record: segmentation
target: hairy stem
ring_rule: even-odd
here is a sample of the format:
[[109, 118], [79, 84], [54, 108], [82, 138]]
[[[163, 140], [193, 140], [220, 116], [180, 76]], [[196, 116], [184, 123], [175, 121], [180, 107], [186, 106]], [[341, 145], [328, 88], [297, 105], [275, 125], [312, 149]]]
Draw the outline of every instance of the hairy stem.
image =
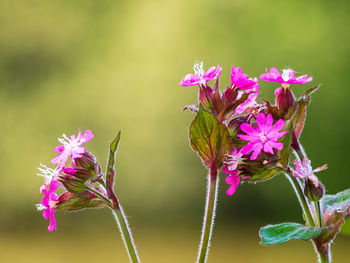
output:
[[197, 263], [202, 263], [206, 262], [208, 254], [212, 232], [214, 224], [215, 213], [219, 181], [216, 170], [211, 172], [208, 176], [208, 180], [207, 191], [206, 202], [205, 213], [203, 219], [203, 224], [201, 240], [200, 244], [198, 257], [197, 259]]
[[325, 243], [327, 244], [319, 245], [321, 246], [315, 245], [319, 258], [319, 263], [330, 263], [332, 261], [331, 254], [331, 250], [330, 248], [331, 244], [329, 243]]
[[129, 258], [132, 263], [139, 263], [140, 261], [139, 257], [137, 253], [136, 247], [133, 240], [132, 234], [129, 227], [127, 219], [120, 204], [119, 203], [118, 207], [114, 206], [111, 208], [114, 216], [118, 225], [123, 240], [129, 256]]
[[315, 207], [319, 222], [318, 222], [320, 227], [323, 227], [324, 226], [322, 212], [321, 208], [320, 201], [316, 201], [318, 202], [315, 202]]
[[309, 205], [304, 195], [301, 187], [298, 181], [293, 175], [289, 174], [286, 173], [286, 176], [289, 180], [292, 185], [297, 196], [300, 204], [302, 208], [307, 222], [309, 226], [314, 227], [315, 227], [315, 223], [311, 213]]

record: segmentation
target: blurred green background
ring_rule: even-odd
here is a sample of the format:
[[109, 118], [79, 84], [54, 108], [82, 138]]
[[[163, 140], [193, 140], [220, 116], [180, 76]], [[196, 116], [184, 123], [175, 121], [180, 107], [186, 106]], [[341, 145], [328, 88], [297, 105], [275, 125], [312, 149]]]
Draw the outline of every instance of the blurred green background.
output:
[[[78, 129], [91, 129], [96, 136], [88, 145], [88, 150], [94, 153], [103, 166], [106, 162], [108, 145], [119, 129], [123, 131], [118, 155], [116, 188], [133, 229], [143, 262], [194, 262], [201, 228], [207, 172], [190, 148], [187, 137], [189, 124], [194, 116], [191, 112], [181, 112], [182, 106], [196, 103], [197, 87], [179, 87], [178, 82], [188, 73], [192, 73], [193, 62], [205, 61], [205, 68], [219, 64], [224, 68], [221, 78], [221, 84], [229, 83], [230, 65], [242, 66], [244, 72], [253, 77], [264, 73], [265, 67], [292, 68], [301, 74], [308, 74], [314, 77], [314, 81], [304, 86], [294, 86], [293, 91], [299, 95], [307, 87], [322, 83], [320, 90], [314, 95], [302, 137], [302, 141], [315, 168], [327, 162], [330, 168], [318, 175], [330, 194], [350, 187], [350, 177], [346, 172], [349, 165], [349, 89], [350, 21], [348, 1], [298, 1], [245, 0], [187, 1], [183, 0], [125, 1], [46, 1], [42, 0], [12, 1], [2, 0], [0, 4], [0, 165], [1, 169], [0, 212], [0, 262], [93, 262], [98, 261], [129, 262], [110, 212], [106, 209], [84, 211], [70, 214], [57, 213], [58, 231], [47, 233], [47, 224], [33, 206], [41, 200], [39, 189], [43, 180], [35, 174], [40, 163], [48, 164], [55, 154], [52, 150], [63, 133], [76, 134]], [[225, 196], [226, 187], [222, 179], [213, 240], [208, 262], [316, 262], [310, 243], [298, 241], [279, 247], [259, 247], [258, 228], [266, 224], [292, 221], [301, 222], [300, 209], [291, 187], [282, 175], [267, 182], [255, 185], [241, 185], [233, 197]], [[333, 247], [334, 262], [347, 262], [350, 236], [339, 236]], [[273, 99], [273, 91], [279, 85], [260, 81], [261, 97]]]

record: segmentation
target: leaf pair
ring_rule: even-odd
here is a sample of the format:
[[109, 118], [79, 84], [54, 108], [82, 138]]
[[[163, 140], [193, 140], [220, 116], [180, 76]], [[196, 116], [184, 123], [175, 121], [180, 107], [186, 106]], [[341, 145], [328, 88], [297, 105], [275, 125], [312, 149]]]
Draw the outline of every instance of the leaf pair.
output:
[[261, 228], [259, 234], [261, 238], [261, 244], [266, 245], [280, 245], [292, 239], [297, 239], [308, 240], [313, 239], [316, 243], [320, 245], [328, 243], [334, 239], [337, 233], [339, 233], [341, 227], [344, 223], [345, 216], [349, 213], [350, 203], [350, 188], [334, 195], [327, 195], [321, 200], [321, 204], [323, 211], [325, 226], [321, 228], [315, 227], [307, 227], [303, 225], [295, 223], [283, 223], [275, 225], [268, 225]]

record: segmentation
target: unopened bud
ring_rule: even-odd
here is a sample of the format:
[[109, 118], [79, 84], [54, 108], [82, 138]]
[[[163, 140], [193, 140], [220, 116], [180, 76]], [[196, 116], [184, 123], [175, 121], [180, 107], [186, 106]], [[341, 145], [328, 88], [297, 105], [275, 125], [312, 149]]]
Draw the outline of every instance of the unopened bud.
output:
[[84, 152], [80, 158], [74, 159], [74, 168], [77, 169], [82, 168], [88, 170], [91, 175], [91, 177], [101, 173], [101, 169], [96, 159], [92, 154], [88, 152]]
[[244, 115], [246, 116], [243, 116], [237, 117], [231, 120], [228, 125], [228, 129], [230, 133], [233, 146], [238, 149], [243, 147], [246, 143], [247, 142], [237, 137], [237, 133], [238, 134], [242, 133], [242, 129], [241, 131], [240, 126], [243, 123], [247, 123], [248, 121], [248, 116]]
[[212, 103], [211, 98], [214, 91], [213, 89], [207, 86], [201, 86], [199, 92], [199, 100], [202, 105], [205, 109], [211, 109], [212, 107]]
[[84, 190], [83, 192], [77, 193], [66, 192], [62, 194], [59, 198], [57, 202], [56, 208], [58, 209], [65, 210], [79, 210], [87, 208], [96, 207], [101, 207], [105, 205], [103, 201], [99, 199], [97, 199], [97, 195], [87, 190]]
[[84, 190], [85, 188], [84, 181], [78, 178], [73, 175], [66, 174], [62, 176], [60, 176], [58, 180], [62, 183], [67, 190], [72, 193], [78, 193]]
[[324, 196], [325, 192], [325, 190], [323, 186], [319, 181], [318, 186], [315, 186], [315, 185], [311, 180], [307, 179], [305, 180], [304, 195], [311, 201], [318, 201]]
[[276, 104], [279, 110], [283, 112], [283, 113], [287, 113], [290, 107], [291, 108], [293, 106], [295, 101], [294, 96], [291, 90], [290, 89], [289, 85], [282, 84], [282, 87], [276, 89], [275, 92], [276, 100]]

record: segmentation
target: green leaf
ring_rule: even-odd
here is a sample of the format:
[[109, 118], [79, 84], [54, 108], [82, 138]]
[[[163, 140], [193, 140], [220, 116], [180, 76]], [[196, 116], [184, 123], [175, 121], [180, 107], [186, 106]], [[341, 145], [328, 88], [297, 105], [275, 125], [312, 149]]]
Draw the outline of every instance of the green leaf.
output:
[[281, 138], [280, 137], [279, 142], [283, 143], [283, 148], [279, 153], [280, 159], [281, 157], [280, 163], [282, 164], [283, 168], [286, 168], [288, 166], [290, 153], [291, 136], [292, 126], [290, 121], [288, 120], [289, 121], [285, 121], [285, 125], [281, 132], [284, 131], [289, 131], [289, 133], [288, 133]]
[[303, 225], [295, 223], [283, 223], [275, 225], [268, 225], [260, 229], [259, 235], [261, 239], [261, 245], [280, 245], [287, 242], [292, 239], [301, 239], [306, 241], [318, 237], [322, 233], [324, 229], [320, 228], [310, 227], [306, 227]]
[[117, 135], [110, 145], [110, 150], [106, 174], [106, 179], [107, 193], [109, 198], [111, 198], [113, 195], [114, 179], [115, 175], [115, 171], [114, 167], [115, 163], [115, 157], [119, 144], [121, 135], [121, 131], [119, 131]]
[[304, 93], [298, 101], [296, 101], [295, 105], [295, 109], [292, 117], [293, 129], [293, 133], [296, 139], [298, 139], [303, 129], [304, 125], [306, 119], [307, 107], [310, 103], [311, 99], [310, 95], [320, 87], [320, 85], [317, 85], [317, 86], [310, 88], [304, 92]]
[[311, 94], [317, 90], [321, 85], [322, 84], [320, 84], [316, 86], [308, 89], [304, 92], [303, 96], [307, 96]]
[[201, 104], [197, 115], [193, 121], [190, 127], [189, 136], [191, 145], [194, 151], [197, 152], [207, 167], [213, 169], [218, 169], [222, 164], [226, 157], [226, 155], [231, 153], [232, 147], [230, 138], [229, 133], [225, 125], [220, 123], [212, 114], [203, 109]]
[[319, 239], [318, 237], [318, 242], [322, 244], [329, 242], [334, 239], [336, 235], [340, 232], [340, 230], [345, 222], [345, 217], [348, 215], [350, 206], [350, 188], [334, 195], [325, 195], [321, 200], [321, 205], [323, 212], [325, 225], [330, 227], [328, 231], [323, 234]]
[[334, 195], [325, 195], [322, 200], [322, 205], [328, 209], [331, 208], [336, 207], [338, 210], [341, 209], [343, 210], [350, 207], [350, 189], [347, 189]]
[[265, 169], [267, 168], [262, 169], [258, 172], [254, 173], [251, 177], [244, 179], [244, 181], [252, 183], [253, 182], [258, 182], [265, 181], [280, 173], [283, 169], [281, 167], [275, 166], [274, 168], [270, 169]]
[[111, 154], [115, 154], [116, 150], [117, 151], [120, 140], [121, 135], [121, 131], [119, 131], [115, 139], [111, 142], [110, 147], [110, 152]]

